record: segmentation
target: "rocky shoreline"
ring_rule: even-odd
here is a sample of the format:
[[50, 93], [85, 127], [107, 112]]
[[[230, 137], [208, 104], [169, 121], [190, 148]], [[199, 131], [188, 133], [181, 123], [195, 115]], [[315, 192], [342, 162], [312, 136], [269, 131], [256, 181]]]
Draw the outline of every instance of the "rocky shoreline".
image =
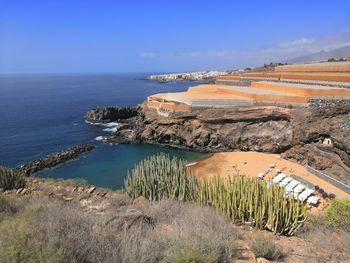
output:
[[52, 168], [56, 166], [64, 163], [70, 160], [75, 159], [82, 154], [93, 150], [96, 147], [92, 145], [78, 145], [80, 146], [75, 146], [62, 151], [56, 153], [50, 154], [37, 160], [32, 161], [20, 166], [15, 168], [18, 172], [25, 175], [30, 176], [38, 172], [48, 168]]
[[104, 138], [105, 143], [145, 143], [211, 153], [222, 151], [254, 151], [270, 153], [279, 153], [283, 158], [290, 159], [302, 164], [307, 164], [319, 170], [323, 170], [337, 179], [349, 183], [350, 179], [347, 175], [350, 171], [350, 141], [348, 135], [350, 124], [350, 104], [336, 105], [323, 104], [319, 107], [290, 109], [274, 106], [257, 106], [202, 109], [193, 110], [189, 113], [173, 113], [166, 117], [161, 116], [154, 110], [148, 108], [144, 102], [138, 109], [138, 113], [127, 119], [119, 126], [117, 131]]

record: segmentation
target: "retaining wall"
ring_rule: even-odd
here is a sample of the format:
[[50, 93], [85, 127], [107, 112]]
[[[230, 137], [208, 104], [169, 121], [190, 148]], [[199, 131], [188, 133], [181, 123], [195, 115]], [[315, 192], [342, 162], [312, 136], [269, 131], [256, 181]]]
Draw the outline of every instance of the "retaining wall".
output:
[[324, 180], [338, 188], [347, 193], [350, 194], [350, 186], [349, 186], [342, 182], [337, 180], [326, 174], [320, 171], [315, 169], [312, 167], [308, 165], [307, 164], [306, 168], [309, 172]]

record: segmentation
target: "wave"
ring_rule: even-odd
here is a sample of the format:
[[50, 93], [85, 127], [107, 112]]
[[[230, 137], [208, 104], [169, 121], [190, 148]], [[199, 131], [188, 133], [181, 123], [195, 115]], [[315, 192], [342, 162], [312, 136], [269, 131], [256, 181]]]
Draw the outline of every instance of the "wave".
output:
[[103, 131], [108, 132], [115, 132], [119, 129], [116, 127], [112, 127], [114, 128], [109, 128], [103, 129]]
[[94, 139], [97, 141], [103, 141], [104, 139], [104, 137], [103, 136], [99, 136]]
[[100, 125], [102, 126], [110, 128], [117, 127], [118, 125], [118, 123], [116, 122], [112, 122], [108, 123], [104, 123]]

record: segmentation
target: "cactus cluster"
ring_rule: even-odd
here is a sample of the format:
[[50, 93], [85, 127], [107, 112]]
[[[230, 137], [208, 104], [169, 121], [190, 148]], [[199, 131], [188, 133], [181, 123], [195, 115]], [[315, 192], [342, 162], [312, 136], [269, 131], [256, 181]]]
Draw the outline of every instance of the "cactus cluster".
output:
[[276, 233], [287, 235], [293, 235], [298, 228], [302, 225], [306, 218], [306, 206], [301, 202], [285, 195], [285, 189], [274, 184], [254, 178], [250, 178], [242, 176], [233, 176], [226, 179], [219, 177], [215, 177], [210, 180], [203, 180], [199, 181], [198, 192], [198, 202], [206, 205], [210, 205], [222, 211], [232, 218], [233, 222], [239, 222], [249, 224], [260, 229], [267, 229]]
[[3, 188], [1, 189], [6, 190], [17, 189], [25, 186], [26, 181], [24, 176], [20, 174], [19, 174], [12, 169], [0, 166], [0, 188]]
[[141, 196], [153, 201], [165, 198], [168, 199], [186, 201], [193, 201], [205, 205], [209, 205], [225, 213], [232, 218], [233, 222], [239, 222], [251, 225], [260, 229], [267, 229], [276, 233], [287, 235], [292, 235], [302, 225], [306, 218], [306, 206], [301, 202], [285, 195], [285, 189], [266, 181], [240, 176], [233, 176], [226, 179], [218, 176], [207, 180], [201, 180], [194, 177], [186, 167], [184, 161], [164, 154], [160, 154], [155, 156], [150, 157], [139, 164], [130, 172], [125, 180], [125, 189], [129, 196], [133, 198]]
[[166, 198], [167, 199], [185, 201], [192, 201], [196, 199], [196, 191], [198, 182], [185, 166], [185, 161], [165, 154], [157, 154], [159, 155], [152, 156], [142, 161], [138, 164], [129, 172], [127, 177], [124, 182], [126, 192], [130, 197], [134, 198], [142, 196], [149, 200], [154, 201]]

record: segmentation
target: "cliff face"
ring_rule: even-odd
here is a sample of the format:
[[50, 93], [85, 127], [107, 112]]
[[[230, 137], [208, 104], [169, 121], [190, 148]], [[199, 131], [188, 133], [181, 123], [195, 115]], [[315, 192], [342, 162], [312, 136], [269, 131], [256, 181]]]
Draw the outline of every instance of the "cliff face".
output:
[[289, 148], [293, 140], [293, 130], [290, 113], [286, 109], [275, 107], [256, 107], [225, 109], [214, 109], [198, 110], [188, 113], [171, 115], [167, 117], [159, 116], [155, 111], [149, 110], [143, 105], [139, 117], [122, 126], [117, 132], [108, 138], [108, 142], [127, 143], [147, 143], [167, 145], [177, 147], [210, 152], [236, 150], [273, 152], [277, 153], [282, 152]]
[[338, 179], [344, 181], [350, 181], [348, 174], [350, 173], [350, 104], [339, 106], [312, 108], [287, 109], [273, 106], [255, 107], [244, 107], [194, 110], [190, 113], [181, 113], [171, 114], [167, 117], [161, 116], [155, 111], [148, 109], [144, 104], [140, 107], [137, 116], [126, 121], [117, 132], [107, 138], [107, 142], [118, 143], [147, 143], [210, 152], [239, 150], [244, 151], [256, 151], [274, 153], [280, 153], [283, 158], [292, 159], [303, 164], [308, 164], [320, 170], [324, 170]]
[[88, 111], [86, 115], [86, 120], [92, 123], [104, 123], [119, 120], [128, 119], [134, 117], [138, 114], [138, 108], [136, 107], [102, 107], [100, 108], [96, 108]]

